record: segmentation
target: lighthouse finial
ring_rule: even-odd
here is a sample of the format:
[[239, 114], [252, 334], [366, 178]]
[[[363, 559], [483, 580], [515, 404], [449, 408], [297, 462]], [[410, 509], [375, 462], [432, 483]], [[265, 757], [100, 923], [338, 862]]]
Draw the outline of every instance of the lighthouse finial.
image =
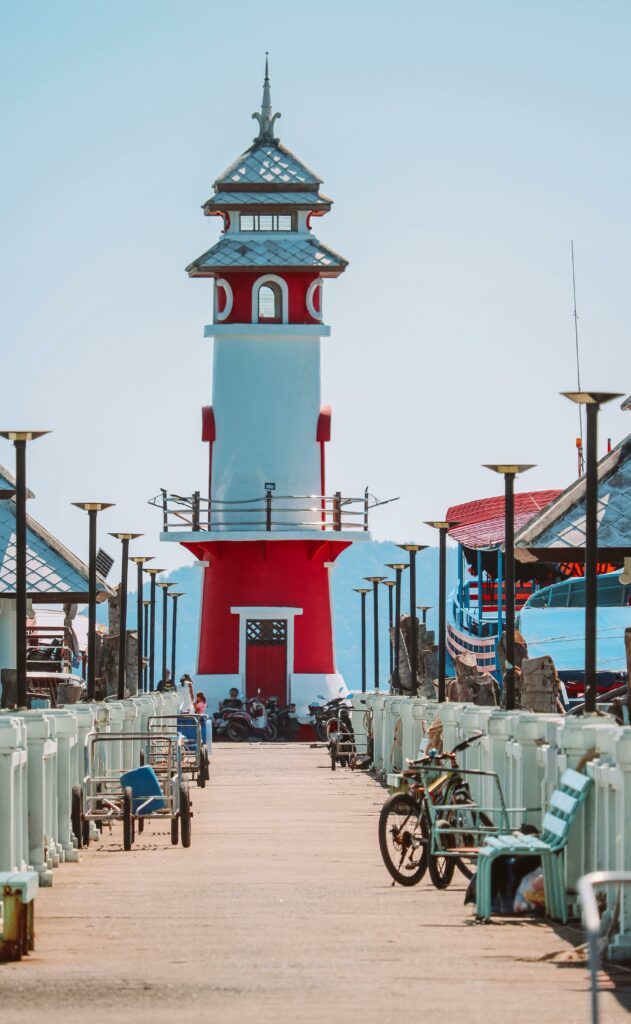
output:
[[259, 135], [253, 140], [256, 142], [277, 142], [273, 130], [275, 121], [282, 116], [278, 113], [272, 114], [271, 93], [269, 78], [269, 70], [268, 53], [266, 50], [265, 71], [261, 110], [260, 114], [256, 112], [252, 114], [252, 118], [257, 120], [259, 125]]

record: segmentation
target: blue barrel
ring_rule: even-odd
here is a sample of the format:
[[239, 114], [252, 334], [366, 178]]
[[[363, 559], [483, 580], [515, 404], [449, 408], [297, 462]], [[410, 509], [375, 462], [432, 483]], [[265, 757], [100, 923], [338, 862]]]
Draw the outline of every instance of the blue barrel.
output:
[[[123, 788], [128, 787], [132, 788], [132, 810], [134, 814], [147, 815], [163, 809], [166, 804], [159, 781], [154, 770], [151, 766], [143, 766], [120, 775], [120, 780]], [[140, 811], [139, 807], [150, 797], [154, 797]]]

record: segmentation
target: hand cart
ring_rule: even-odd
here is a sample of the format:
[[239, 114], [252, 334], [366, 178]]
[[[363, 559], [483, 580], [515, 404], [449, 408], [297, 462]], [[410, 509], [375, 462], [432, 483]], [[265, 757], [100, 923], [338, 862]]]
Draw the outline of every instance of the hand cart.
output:
[[[131, 850], [135, 838], [136, 824], [141, 832], [146, 818], [171, 821], [171, 841], [176, 846], [181, 835], [182, 847], [189, 847], [191, 840], [191, 803], [182, 768], [182, 738], [178, 733], [93, 733], [87, 739], [87, 773], [82, 786], [72, 787], [72, 825], [79, 847], [88, 845], [90, 821], [94, 821], [99, 827], [119, 821], [123, 823], [123, 846], [126, 851]], [[144, 746], [145, 766], [123, 773], [118, 758], [112, 757], [112, 744], [131, 743], [140, 741]]]
[[[205, 715], [187, 714], [152, 716], [148, 719], [148, 732], [154, 735], [160, 735], [177, 732], [182, 738], [181, 754], [182, 758], [182, 772], [190, 778], [191, 782], [196, 782], [198, 787], [204, 788], [210, 777], [209, 772], [209, 760], [208, 749], [205, 741], [206, 721]], [[147, 759], [144, 763], [151, 763]]]

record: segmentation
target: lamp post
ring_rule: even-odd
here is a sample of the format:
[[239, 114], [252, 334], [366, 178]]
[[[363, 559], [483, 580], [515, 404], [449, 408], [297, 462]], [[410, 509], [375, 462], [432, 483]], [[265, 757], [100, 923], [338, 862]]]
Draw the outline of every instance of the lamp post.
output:
[[167, 599], [169, 587], [175, 585], [175, 581], [170, 582], [160, 582], [156, 585], [161, 588], [163, 593], [162, 612], [162, 680], [166, 682], [167, 662], [167, 630], [168, 624], [167, 603]]
[[118, 675], [117, 699], [123, 700], [125, 692], [126, 632], [127, 606], [128, 558], [129, 542], [143, 535], [142, 534], [130, 533], [109, 533], [112, 537], [121, 541], [122, 547], [121, 581], [119, 599], [119, 615], [120, 619], [119, 634]]
[[154, 692], [155, 674], [155, 620], [156, 598], [156, 576], [165, 570], [153, 567], [144, 570], [150, 577], [150, 598], [149, 602], [150, 612], [149, 645], [149, 692]]
[[175, 683], [176, 669], [176, 650], [177, 628], [177, 604], [179, 597], [184, 596], [184, 592], [176, 592], [170, 591], [169, 595], [173, 600], [172, 634], [171, 661], [171, 676], [173, 683]]
[[[515, 680], [514, 671], [515, 649], [515, 571], [514, 548], [514, 484], [516, 475], [535, 467], [531, 464], [484, 464], [486, 468], [504, 476], [505, 492], [505, 537], [504, 541], [505, 559], [504, 579], [505, 595], [505, 630], [506, 642], [505, 649], [506, 661], [505, 684], [505, 710], [515, 710]], [[501, 594], [498, 593], [498, 604], [501, 604]]]
[[361, 683], [362, 693], [366, 693], [366, 595], [370, 592], [370, 588], [354, 588], [354, 591], [360, 594], [361, 598]]
[[395, 611], [394, 616], [395, 628], [394, 632], [393, 673], [393, 687], [399, 694], [401, 691], [399, 666], [400, 648], [400, 630], [401, 608], [401, 584], [402, 572], [408, 568], [407, 563], [388, 563], [387, 567], [395, 571]]
[[564, 396], [580, 406], [584, 404], [586, 415], [586, 460], [585, 509], [586, 513], [585, 534], [585, 672], [584, 676], [585, 712], [590, 713], [596, 712], [597, 681], [596, 677], [597, 661], [597, 608], [598, 504], [598, 414], [600, 406], [612, 400], [623, 396], [617, 393], [583, 392], [563, 392]]
[[137, 649], [138, 653], [137, 664], [137, 692], [142, 694], [144, 686], [143, 684], [144, 670], [143, 655], [145, 630], [144, 632], [143, 597], [143, 566], [148, 561], [153, 560], [153, 556], [132, 556], [131, 561], [137, 566]]
[[421, 605], [417, 606], [417, 610], [421, 611], [422, 615], [422, 624], [425, 625], [427, 624], [427, 613], [433, 606]]
[[16, 526], [15, 530], [16, 624], [16, 676], [17, 680], [16, 699], [18, 707], [27, 707], [27, 645], [26, 632], [27, 610], [27, 556], [26, 533], [26, 502], [27, 498], [26, 477], [26, 444], [50, 432], [48, 431], [0, 431], [0, 435], [14, 444], [15, 450], [15, 504]]
[[453, 521], [444, 521], [427, 521], [425, 525], [431, 526], [439, 531], [439, 651], [438, 678], [438, 696], [439, 702], [446, 702], [446, 681], [445, 676], [446, 656], [446, 540], [449, 529], [457, 524]]
[[379, 598], [378, 585], [386, 578], [379, 576], [365, 577], [367, 582], [373, 583], [373, 628], [374, 634], [373, 638], [374, 660], [374, 688], [375, 692], [379, 692]]
[[149, 610], [151, 602], [147, 599], [143, 599], [142, 603], [144, 612], [143, 633], [143, 648], [142, 652], [143, 662], [143, 692], [147, 692], [148, 682], [148, 657], [149, 635]]
[[89, 525], [88, 589], [88, 645], [87, 688], [88, 700], [93, 701], [95, 697], [96, 669], [96, 599], [97, 573], [96, 569], [97, 549], [97, 517], [98, 513], [112, 507], [112, 503], [92, 502], [73, 502], [74, 506], [88, 513]]
[[393, 588], [396, 588], [396, 580], [384, 579], [383, 585], [388, 588], [388, 612], [389, 630], [388, 634], [389, 638], [389, 666], [391, 685], [393, 681]]
[[416, 693], [418, 678], [418, 634], [416, 610], [416, 556], [418, 552], [425, 549], [428, 545], [400, 544], [399, 547], [409, 553], [409, 583], [410, 593], [409, 597], [410, 611], [410, 652], [411, 686], [412, 694]]

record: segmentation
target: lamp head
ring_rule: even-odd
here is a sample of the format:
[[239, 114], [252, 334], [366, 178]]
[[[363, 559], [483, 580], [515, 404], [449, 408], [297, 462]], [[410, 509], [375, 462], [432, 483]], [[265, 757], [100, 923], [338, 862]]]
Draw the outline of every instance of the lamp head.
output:
[[369, 582], [374, 583], [372, 584], [382, 582], [385, 578], [386, 577], [378, 576], [373, 576], [369, 577], [365, 577], [364, 579]]
[[385, 566], [395, 571], [402, 571], [409, 568], [409, 563], [387, 563]]
[[385, 579], [382, 581], [384, 586], [391, 588], [396, 586], [396, 580]]
[[515, 476], [525, 472], [530, 469], [535, 468], [535, 464], [483, 464], [483, 468], [487, 468], [501, 475], [505, 476], [510, 475]]
[[113, 503], [95, 502], [73, 502], [72, 505], [80, 509], [88, 512], [93, 511], [99, 512], [114, 506]]
[[123, 542], [127, 541], [128, 542], [144, 535], [137, 533], [109, 533], [110, 536]]
[[24, 442], [38, 439], [38, 438], [51, 432], [47, 430], [41, 431], [17, 431], [7, 430], [5, 431], [0, 431], [0, 436], [12, 442]]
[[362, 594], [367, 594], [371, 592], [371, 588], [353, 588], [354, 592], [356, 592]]
[[170, 582], [164, 581], [160, 582], [157, 582], [157, 586], [161, 588], [165, 591], [167, 591], [169, 587], [176, 585], [175, 581]]
[[136, 564], [141, 566], [146, 562], [153, 559], [156, 556], [131, 556], [129, 560]]
[[426, 549], [429, 545], [407, 544], [398, 544], [397, 546], [403, 550], [407, 551], [411, 553], [417, 553], [422, 550]]
[[458, 525], [456, 521], [441, 520], [437, 521], [425, 521], [424, 525], [429, 526], [438, 530], [448, 530]]
[[156, 576], [161, 573], [165, 571], [163, 568], [150, 567], [143, 570], [149, 575]]
[[580, 391], [571, 392], [561, 392], [560, 394], [577, 404], [582, 405], [601, 405], [617, 398], [625, 397], [622, 393], [607, 393]]
[[168, 596], [172, 598], [176, 599], [182, 596], [184, 596], [185, 592], [177, 592], [169, 591]]

